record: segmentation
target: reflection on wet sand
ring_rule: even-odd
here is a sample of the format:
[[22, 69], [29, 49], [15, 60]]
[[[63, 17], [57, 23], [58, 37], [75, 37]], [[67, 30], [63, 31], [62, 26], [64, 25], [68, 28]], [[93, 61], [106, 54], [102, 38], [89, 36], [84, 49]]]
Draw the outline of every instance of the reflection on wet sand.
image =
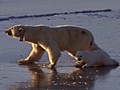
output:
[[[47, 68], [46, 70], [42, 70], [45, 68], [41, 68], [40, 66], [29, 66], [28, 69], [31, 75], [32, 75], [32, 79], [26, 82], [17, 83], [18, 85], [12, 87], [12, 90], [13, 90], [13, 87], [16, 90], [76, 90], [74, 89], [79, 90], [93, 90], [95, 82], [98, 78], [104, 77], [105, 80], [105, 77], [111, 70], [117, 68], [115, 67], [98, 67], [83, 69], [81, 68], [75, 69], [71, 72], [73, 73], [68, 73], [66, 70], [66, 73], [62, 73], [58, 71], [61, 69], [59, 67], [59, 70], [58, 70], [54, 68], [55, 69], [48, 69], [48, 72], [46, 72]], [[68, 67], [67, 67], [68, 69], [70, 68]], [[66, 68], [65, 66], [64, 68]]]

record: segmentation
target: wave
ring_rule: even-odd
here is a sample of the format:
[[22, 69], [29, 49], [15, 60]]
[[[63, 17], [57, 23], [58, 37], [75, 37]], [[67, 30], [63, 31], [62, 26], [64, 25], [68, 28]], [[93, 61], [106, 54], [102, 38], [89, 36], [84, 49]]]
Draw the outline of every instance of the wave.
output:
[[94, 10], [80, 11], [67, 12], [59, 13], [51, 13], [47, 14], [33, 15], [28, 15], [16, 16], [12, 16], [1, 18], [0, 17], [0, 21], [5, 21], [15, 19], [19, 19], [32, 18], [46, 17], [58, 15], [64, 15], [75, 14], [86, 13], [90, 13], [103, 12], [110, 12], [113, 10], [109, 9], [105, 9], [103, 10]]

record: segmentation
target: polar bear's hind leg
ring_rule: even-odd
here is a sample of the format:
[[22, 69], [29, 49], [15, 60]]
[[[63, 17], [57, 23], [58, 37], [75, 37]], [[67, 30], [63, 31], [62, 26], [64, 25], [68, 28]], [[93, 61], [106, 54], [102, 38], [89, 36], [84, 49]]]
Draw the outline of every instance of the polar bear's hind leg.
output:
[[116, 60], [112, 59], [109, 60], [109, 61], [104, 64], [104, 65], [108, 65], [119, 66], [119, 64]]

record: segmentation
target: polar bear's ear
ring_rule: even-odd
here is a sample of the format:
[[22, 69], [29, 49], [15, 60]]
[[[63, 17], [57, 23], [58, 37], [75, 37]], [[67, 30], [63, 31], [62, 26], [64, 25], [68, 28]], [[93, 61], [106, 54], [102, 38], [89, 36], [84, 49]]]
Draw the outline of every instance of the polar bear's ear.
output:
[[18, 33], [19, 39], [20, 37], [19, 41], [23, 41], [25, 30], [23, 28], [19, 28]]

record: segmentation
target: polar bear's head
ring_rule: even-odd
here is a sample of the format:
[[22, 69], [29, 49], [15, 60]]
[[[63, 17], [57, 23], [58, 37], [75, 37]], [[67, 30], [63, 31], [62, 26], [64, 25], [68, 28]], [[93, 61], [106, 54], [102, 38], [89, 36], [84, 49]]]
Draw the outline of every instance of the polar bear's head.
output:
[[14, 38], [19, 38], [20, 41], [23, 41], [25, 31], [22, 25], [17, 25], [15, 26], [14, 26], [6, 30], [5, 33], [8, 34], [8, 35], [13, 37]]
[[79, 61], [83, 60], [87, 60], [87, 53], [89, 52], [85, 51], [78, 51], [76, 54], [77, 60]]

